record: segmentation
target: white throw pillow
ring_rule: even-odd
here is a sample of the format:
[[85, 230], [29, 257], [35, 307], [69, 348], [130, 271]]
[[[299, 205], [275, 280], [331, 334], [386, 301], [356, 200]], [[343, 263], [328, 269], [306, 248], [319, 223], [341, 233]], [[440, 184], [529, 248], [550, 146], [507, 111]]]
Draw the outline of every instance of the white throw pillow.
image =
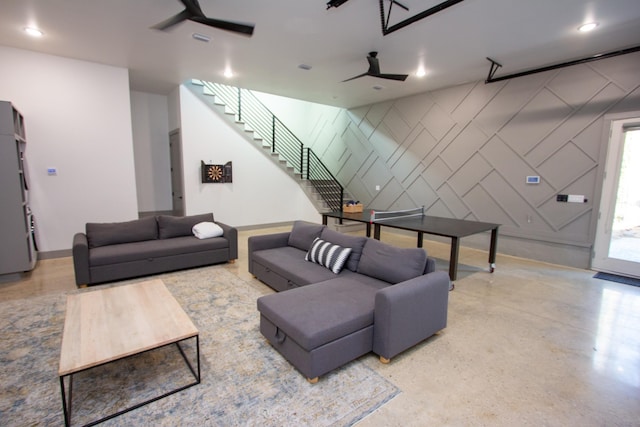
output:
[[223, 234], [223, 229], [218, 225], [212, 222], [200, 222], [192, 227], [192, 231], [195, 237], [200, 239], [204, 239], [222, 236]]

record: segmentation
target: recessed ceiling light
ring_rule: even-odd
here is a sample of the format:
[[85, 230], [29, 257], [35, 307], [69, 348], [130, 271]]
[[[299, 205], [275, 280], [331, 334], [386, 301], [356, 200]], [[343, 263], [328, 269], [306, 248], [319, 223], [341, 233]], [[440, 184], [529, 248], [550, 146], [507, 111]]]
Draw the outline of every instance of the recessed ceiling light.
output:
[[591, 23], [587, 23], [583, 24], [578, 27], [578, 31], [583, 32], [588, 32], [594, 30], [599, 24], [596, 22], [589, 22]]
[[224, 75], [226, 78], [230, 78], [234, 76], [234, 75], [233, 71], [230, 68], [226, 68], [224, 72]]
[[426, 74], [426, 70], [423, 68], [421, 67], [417, 70], [416, 75], [418, 77], [424, 77]]
[[24, 30], [27, 34], [33, 37], [42, 37], [44, 33], [40, 30], [34, 27], [25, 27]]
[[305, 64], [301, 64], [297, 66], [299, 67], [297, 68], [304, 70], [306, 70], [307, 71], [312, 69], [312, 66]]
[[377, 85], [372, 87], [374, 88], [372, 89], [377, 90], [382, 90], [386, 87], [378, 85]]

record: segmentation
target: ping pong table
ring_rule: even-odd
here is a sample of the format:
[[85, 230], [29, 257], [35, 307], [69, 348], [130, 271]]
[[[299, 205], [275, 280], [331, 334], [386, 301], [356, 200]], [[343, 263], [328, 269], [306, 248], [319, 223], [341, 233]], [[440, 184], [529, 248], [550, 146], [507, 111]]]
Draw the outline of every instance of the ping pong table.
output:
[[374, 238], [380, 241], [380, 231], [382, 226], [410, 231], [417, 232], [417, 247], [423, 247], [423, 234], [429, 234], [451, 238], [451, 244], [449, 266], [449, 276], [452, 281], [456, 280], [460, 241], [461, 238], [487, 231], [491, 231], [491, 236], [489, 254], [489, 269], [492, 274], [495, 269], [495, 263], [499, 224], [422, 215], [391, 218], [371, 222], [372, 210], [366, 210], [358, 213], [347, 213], [339, 211], [322, 212], [322, 221], [326, 226], [328, 217], [340, 219], [340, 224], [344, 220], [366, 223], [366, 236], [371, 237], [371, 225], [374, 225]]

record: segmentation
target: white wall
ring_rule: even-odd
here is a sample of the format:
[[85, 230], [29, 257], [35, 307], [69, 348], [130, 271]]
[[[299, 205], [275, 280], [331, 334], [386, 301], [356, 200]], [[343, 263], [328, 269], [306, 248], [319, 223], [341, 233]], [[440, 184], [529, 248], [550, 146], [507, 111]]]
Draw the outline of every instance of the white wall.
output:
[[[186, 215], [208, 212], [213, 212], [216, 220], [236, 226], [247, 226], [287, 222], [299, 219], [317, 222], [322, 218], [296, 182], [269, 160], [240, 133], [238, 129], [201, 101], [185, 87], [180, 86], [180, 106]], [[223, 164], [229, 161], [233, 161], [233, 183], [223, 184], [201, 184], [200, 161], [208, 163]]]
[[[20, 110], [25, 117], [31, 192], [31, 205], [36, 220], [39, 249], [43, 252], [70, 249], [74, 233], [83, 231], [86, 222], [104, 222], [130, 220], [137, 217], [137, 207], [131, 124], [131, 112], [128, 79], [128, 70], [4, 47], [0, 48], [0, 99], [10, 101]], [[48, 167], [57, 167], [57, 176], [47, 176]]]
[[139, 212], [172, 211], [170, 159], [169, 152], [168, 100], [166, 96], [155, 94], [131, 91], [131, 100], [135, 166], [138, 208]]
[[280, 121], [300, 139], [305, 146], [312, 147], [320, 134], [322, 136], [324, 127], [333, 127], [332, 123], [344, 110], [337, 107], [304, 101], [261, 92], [253, 91], [253, 93]]

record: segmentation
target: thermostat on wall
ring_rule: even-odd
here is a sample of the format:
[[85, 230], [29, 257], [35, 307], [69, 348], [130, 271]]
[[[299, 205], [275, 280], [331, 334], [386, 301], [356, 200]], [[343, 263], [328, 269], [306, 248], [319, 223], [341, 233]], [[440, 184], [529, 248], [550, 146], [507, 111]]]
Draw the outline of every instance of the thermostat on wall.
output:
[[529, 184], [539, 184], [540, 182], [540, 176], [527, 176], [526, 179], [526, 183]]

